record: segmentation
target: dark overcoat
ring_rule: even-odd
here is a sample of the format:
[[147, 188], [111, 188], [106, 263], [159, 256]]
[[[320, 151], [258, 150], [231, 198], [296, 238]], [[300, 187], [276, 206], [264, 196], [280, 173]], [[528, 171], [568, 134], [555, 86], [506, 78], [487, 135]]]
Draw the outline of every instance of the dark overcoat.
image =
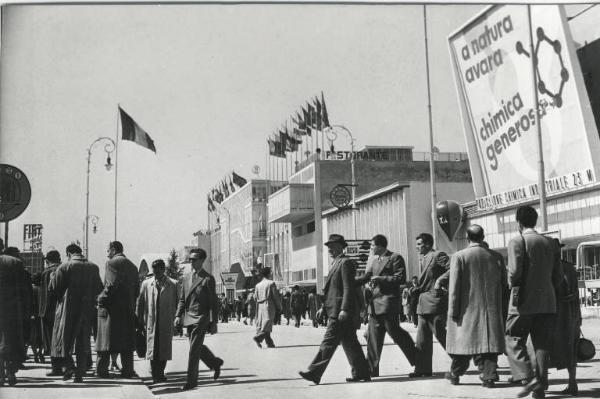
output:
[[27, 278], [22, 261], [16, 258], [5, 255], [0, 255], [0, 356], [3, 360], [20, 362], [25, 360], [24, 320], [28, 320], [32, 305], [31, 298], [31, 285]]
[[135, 350], [135, 317], [136, 301], [139, 294], [139, 282], [138, 271], [135, 265], [122, 254], [117, 254], [106, 263], [104, 288], [98, 297], [98, 328], [96, 344], [96, 351], [122, 352]]
[[343, 309], [346, 313], [357, 329], [360, 325], [360, 314], [362, 302], [361, 299], [362, 293], [355, 282], [356, 268], [356, 262], [342, 254], [335, 258], [329, 270], [329, 273], [323, 290], [324, 296], [323, 308], [329, 318], [337, 318]]
[[48, 293], [52, 301], [56, 303], [55, 318], [52, 336], [51, 357], [65, 357], [71, 355], [74, 351], [81, 352], [89, 351], [91, 331], [96, 298], [102, 289], [102, 283], [100, 278], [98, 266], [85, 260], [82, 255], [73, 255], [70, 260], [60, 265], [54, 273], [48, 287]]

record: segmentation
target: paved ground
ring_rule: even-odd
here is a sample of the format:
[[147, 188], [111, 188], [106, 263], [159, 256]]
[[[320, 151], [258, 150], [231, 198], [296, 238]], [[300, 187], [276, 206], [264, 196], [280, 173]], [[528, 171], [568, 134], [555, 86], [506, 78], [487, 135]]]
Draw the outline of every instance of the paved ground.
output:
[[[79, 385], [45, 377], [48, 366], [28, 364], [28, 369], [19, 372], [19, 384], [13, 388], [0, 388], [0, 399], [92, 398], [121, 399], [142, 399], [156, 397], [172, 399], [195, 398], [201, 395], [203, 399], [216, 398], [314, 398], [319, 397], [331, 399], [340, 398], [392, 397], [435, 398], [515, 398], [519, 388], [510, 386], [505, 382], [510, 373], [505, 358], [501, 356], [499, 373], [502, 381], [495, 389], [480, 388], [477, 372], [472, 368], [458, 386], [452, 386], [442, 378], [449, 365], [449, 359], [439, 345], [435, 344], [434, 365], [435, 377], [426, 379], [409, 380], [406, 375], [412, 370], [398, 348], [386, 339], [380, 371], [381, 376], [370, 383], [346, 384], [344, 380], [350, 373], [342, 348], [337, 351], [322, 380], [321, 385], [315, 386], [299, 378], [297, 372], [308, 365], [317, 351], [324, 329], [317, 329], [304, 325], [299, 329], [289, 326], [276, 326], [273, 336], [278, 347], [274, 349], [258, 349], [251, 339], [254, 333], [254, 328], [234, 322], [219, 325], [219, 335], [207, 337], [206, 344], [225, 361], [221, 378], [214, 383], [211, 372], [201, 365], [199, 387], [192, 391], [180, 392], [179, 388], [185, 381], [188, 344], [186, 338], [175, 338], [174, 343], [174, 358], [167, 366], [168, 382], [152, 386], [147, 361], [137, 360], [135, 366], [143, 381], [88, 378], [89, 384]], [[592, 361], [579, 365], [580, 397], [600, 398], [600, 360], [598, 356]], [[551, 383], [549, 397], [561, 398], [560, 391], [566, 385], [567, 371], [552, 371], [550, 375]], [[593, 339], [600, 353], [600, 319], [586, 319], [583, 328], [584, 334]], [[402, 324], [413, 336], [416, 331], [410, 324]], [[358, 335], [363, 344], [362, 330]]]

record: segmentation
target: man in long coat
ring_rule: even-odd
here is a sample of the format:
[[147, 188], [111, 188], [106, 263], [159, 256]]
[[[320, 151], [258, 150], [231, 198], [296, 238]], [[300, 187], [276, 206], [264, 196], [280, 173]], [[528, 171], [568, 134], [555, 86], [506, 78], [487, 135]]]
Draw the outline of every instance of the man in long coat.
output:
[[181, 390], [189, 390], [197, 387], [199, 360], [202, 360], [210, 369], [214, 370], [213, 379], [216, 380], [220, 376], [221, 368], [224, 362], [221, 358], [216, 357], [204, 343], [204, 339], [207, 332], [212, 334], [216, 334], [219, 310], [219, 302], [216, 292], [216, 285], [214, 277], [202, 268], [207, 255], [203, 249], [191, 249], [189, 258], [192, 266], [192, 270], [184, 274], [176, 314], [175, 325], [182, 325], [187, 328], [190, 344], [188, 359], [187, 380]]
[[298, 285], [294, 285], [290, 300], [291, 312], [294, 318], [296, 328], [300, 328], [302, 315], [304, 313], [305, 309], [303, 297]]
[[434, 334], [441, 346], [445, 349], [446, 333], [447, 303], [448, 299], [435, 285], [438, 278], [448, 271], [450, 264], [450, 260], [446, 253], [433, 249], [434, 241], [432, 236], [427, 233], [421, 233], [416, 239], [416, 245], [421, 257], [421, 273], [418, 281], [418, 285], [410, 289], [411, 296], [418, 296], [417, 312], [418, 318], [416, 345], [415, 371], [409, 374], [409, 378], [430, 377], [432, 373], [433, 339]]
[[317, 313], [318, 319], [324, 311], [328, 317], [328, 325], [318, 353], [306, 371], [299, 371], [301, 377], [316, 384], [320, 383], [321, 378], [340, 343], [341, 343], [352, 370], [352, 376], [345, 380], [349, 382], [370, 381], [369, 369], [368, 364], [356, 335], [356, 331], [360, 325], [360, 291], [355, 281], [356, 269], [356, 263], [343, 254], [343, 250], [347, 245], [344, 237], [338, 234], [331, 234], [325, 245], [328, 246], [330, 256], [333, 260], [324, 289], [324, 301], [322, 307]]
[[406, 282], [406, 269], [404, 260], [400, 254], [394, 253], [387, 249], [388, 242], [385, 236], [378, 234], [373, 237], [371, 241], [372, 256], [370, 258], [364, 275], [356, 279], [359, 284], [370, 283], [371, 293], [368, 305], [369, 309], [369, 315], [367, 341], [367, 357], [372, 377], [379, 377], [379, 364], [386, 331], [403, 352], [410, 364], [414, 365], [416, 353], [415, 343], [409, 333], [400, 327], [399, 315], [401, 303], [400, 298], [400, 286]]
[[498, 354], [503, 353], [505, 348], [503, 309], [504, 294], [507, 287], [507, 274], [502, 257], [497, 253], [488, 249], [483, 244], [484, 232], [480, 225], [470, 225], [466, 231], [470, 246], [452, 255], [449, 277], [449, 295], [446, 349], [452, 360], [450, 370], [445, 377], [454, 385], [459, 384], [459, 378], [467, 371], [471, 357], [481, 372], [480, 378], [485, 387], [491, 388], [498, 379], [497, 370]]
[[[56, 250], [49, 250], [45, 256], [46, 266], [41, 275], [41, 280], [39, 293], [40, 303], [39, 313], [41, 317], [42, 333], [42, 340], [46, 354], [51, 354], [53, 326], [54, 326], [56, 303], [49, 295], [48, 290], [51, 278], [61, 263], [60, 253]], [[62, 359], [58, 357], [54, 357], [50, 355], [51, 365], [51, 371], [46, 374], [48, 376], [59, 376], [63, 375], [62, 366], [63, 366]]]
[[122, 367], [121, 372], [121, 378], [131, 378], [135, 376], [133, 365], [133, 352], [135, 348], [135, 327], [136, 321], [135, 314], [136, 302], [139, 292], [139, 280], [137, 267], [123, 254], [123, 245], [118, 241], [114, 241], [109, 244], [108, 251], [109, 259], [106, 264], [104, 289], [98, 297], [98, 328], [96, 344], [96, 351], [98, 352], [97, 373], [99, 377], [105, 378], [109, 376], [108, 368], [111, 353], [120, 353]]
[[5, 246], [0, 238], [0, 386], [4, 386], [5, 378], [10, 386], [17, 384], [16, 373], [20, 365], [25, 359], [25, 344], [23, 323], [30, 313], [32, 304], [31, 287], [25, 274], [22, 260], [1, 253]]
[[[524, 397], [533, 391], [533, 396], [539, 398], [544, 397], [548, 384], [548, 360], [552, 344], [556, 313], [556, 294], [562, 281], [563, 275], [560, 259], [560, 248], [551, 238], [540, 235], [534, 228], [537, 222], [537, 212], [532, 206], [522, 206], [517, 209], [516, 214], [520, 235], [510, 240], [508, 247], [508, 278], [511, 289], [511, 296], [506, 325], [506, 351], [514, 381], [531, 380], [517, 396]], [[535, 366], [533, 366], [528, 353], [526, 344], [529, 334], [535, 351]]]
[[[68, 261], [59, 266], [52, 277], [48, 288], [50, 297], [56, 302], [55, 321], [53, 328], [51, 356], [64, 359], [66, 368], [63, 379], [68, 380], [75, 374], [75, 382], [81, 382], [87, 368], [87, 358], [91, 350], [90, 343], [93, 310], [95, 305], [95, 299], [102, 289], [102, 284], [99, 274], [98, 266], [88, 261], [83, 257], [81, 248], [75, 244], [70, 244], [66, 249]], [[76, 354], [77, 368], [74, 369], [72, 356], [73, 350]]]
[[258, 347], [262, 347], [261, 343], [264, 339], [269, 348], [275, 347], [271, 334], [276, 313], [281, 313], [282, 309], [281, 301], [279, 295], [276, 284], [271, 278], [271, 267], [265, 267], [260, 270], [262, 280], [255, 286], [256, 300], [258, 308], [256, 324], [257, 328], [257, 335], [253, 338]]
[[140, 294], [137, 301], [136, 313], [139, 321], [145, 326], [146, 337], [147, 341], [146, 359], [150, 360], [153, 382], [157, 383], [167, 381], [164, 372], [167, 361], [172, 359], [173, 323], [177, 306], [178, 293], [177, 282], [171, 279], [165, 275], [166, 264], [161, 258], [152, 263], [153, 274], [144, 280], [141, 285]]
[[314, 288], [313, 287], [308, 295], [307, 304], [308, 315], [311, 321], [312, 321], [313, 327], [317, 328], [318, 326], [318, 321], [316, 315], [317, 310], [321, 307], [318, 304], [318, 298], [316, 294], [316, 289]]

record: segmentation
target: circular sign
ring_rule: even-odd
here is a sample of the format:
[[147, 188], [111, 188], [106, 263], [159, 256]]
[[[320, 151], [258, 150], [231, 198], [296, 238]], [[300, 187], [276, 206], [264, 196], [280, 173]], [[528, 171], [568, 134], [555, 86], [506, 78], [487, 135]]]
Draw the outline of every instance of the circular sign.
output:
[[7, 222], [16, 218], [22, 214], [30, 203], [31, 195], [31, 186], [25, 174], [19, 169], [13, 166], [5, 164], [0, 164], [0, 222]]
[[340, 208], [345, 208], [350, 204], [351, 200], [351, 194], [349, 190], [345, 186], [337, 185], [332, 190], [330, 193], [330, 198], [331, 202], [335, 207]]
[[260, 172], [260, 167], [258, 165], [254, 165], [252, 168], [252, 173], [258, 176]]

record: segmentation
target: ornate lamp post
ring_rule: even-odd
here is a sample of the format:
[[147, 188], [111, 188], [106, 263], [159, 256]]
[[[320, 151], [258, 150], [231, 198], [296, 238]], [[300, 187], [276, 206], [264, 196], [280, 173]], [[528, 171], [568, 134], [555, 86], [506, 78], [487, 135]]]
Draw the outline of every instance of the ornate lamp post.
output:
[[[92, 151], [96, 143], [103, 142], [104, 140], [104, 150], [107, 156], [105, 167], [109, 172], [113, 165], [111, 162], [111, 154], [115, 151], [116, 145], [113, 139], [106, 137], [100, 137], [91, 143], [87, 150], [87, 163], [86, 186], [86, 204], [85, 227], [85, 255], [88, 259], [89, 251], [89, 243], [88, 239], [89, 235], [89, 224], [90, 218], [95, 215], [89, 215], [89, 205], [90, 183], [90, 167]], [[98, 219], [96, 216], [96, 224]]]
[[349, 129], [342, 125], [332, 125], [324, 131], [327, 136], [327, 139], [331, 142], [335, 141], [337, 137], [336, 130], [345, 133], [349, 137], [351, 146], [351, 182], [352, 204], [351, 208], [352, 212], [352, 222], [354, 237], [354, 239], [358, 239], [357, 235], [356, 192], [355, 167], [355, 148], [354, 146], [355, 140]]

